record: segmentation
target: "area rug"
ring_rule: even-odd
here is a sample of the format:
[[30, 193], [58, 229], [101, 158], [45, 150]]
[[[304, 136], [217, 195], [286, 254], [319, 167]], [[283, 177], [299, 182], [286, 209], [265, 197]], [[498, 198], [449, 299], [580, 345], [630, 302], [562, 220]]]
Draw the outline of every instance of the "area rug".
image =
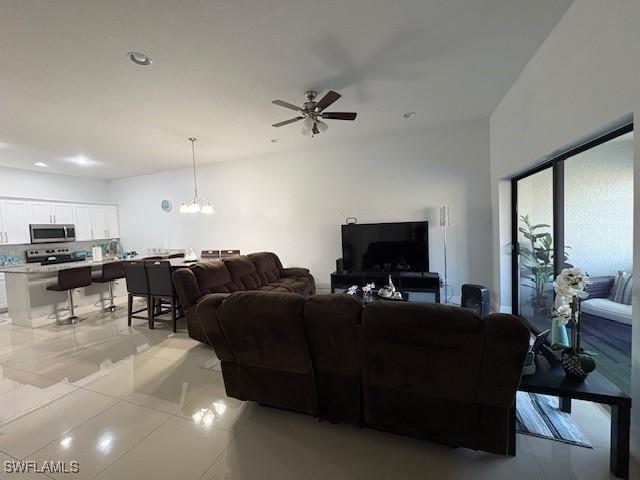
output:
[[545, 438], [573, 445], [589, 448], [593, 448], [592, 445], [572, 418], [570, 414], [563, 412], [559, 409], [559, 402], [557, 397], [523, 392], [517, 392], [517, 404], [516, 427], [517, 432], [538, 437]]
[[199, 368], [221, 372], [221, 367], [220, 360], [215, 357], [213, 357], [204, 363], [200, 365], [199, 364]]

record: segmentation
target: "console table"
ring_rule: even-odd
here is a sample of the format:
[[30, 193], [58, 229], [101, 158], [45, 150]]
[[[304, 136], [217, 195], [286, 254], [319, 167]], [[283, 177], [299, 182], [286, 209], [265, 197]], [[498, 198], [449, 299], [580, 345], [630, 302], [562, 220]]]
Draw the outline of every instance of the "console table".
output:
[[[397, 290], [407, 295], [407, 301], [426, 302], [440, 302], [440, 277], [438, 273], [424, 272], [392, 272], [391, 277]], [[389, 273], [381, 272], [359, 272], [337, 271], [331, 274], [331, 293], [341, 293], [353, 285], [356, 285], [360, 287], [373, 282], [378, 288], [387, 284], [388, 282]]]
[[[571, 412], [571, 399], [575, 399], [610, 405], [611, 409], [611, 434], [610, 457], [610, 470], [616, 476], [623, 479], [629, 479], [630, 418], [631, 398], [601, 374], [596, 371], [590, 373], [585, 380], [575, 380], [566, 376], [561, 365], [557, 365], [547, 368], [538, 366], [536, 374], [529, 376], [523, 376], [519, 387], [519, 391], [555, 396], [559, 397], [561, 409], [566, 412]], [[512, 411], [510, 431], [511, 437], [509, 455], [515, 455], [515, 407]]]

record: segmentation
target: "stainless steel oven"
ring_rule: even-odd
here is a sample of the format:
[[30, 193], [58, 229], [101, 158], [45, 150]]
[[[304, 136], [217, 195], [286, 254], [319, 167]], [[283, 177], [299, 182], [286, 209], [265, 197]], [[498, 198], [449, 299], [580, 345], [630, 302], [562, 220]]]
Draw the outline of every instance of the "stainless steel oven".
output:
[[75, 241], [75, 225], [71, 224], [30, 224], [30, 236], [32, 244], [50, 243], [69, 242]]

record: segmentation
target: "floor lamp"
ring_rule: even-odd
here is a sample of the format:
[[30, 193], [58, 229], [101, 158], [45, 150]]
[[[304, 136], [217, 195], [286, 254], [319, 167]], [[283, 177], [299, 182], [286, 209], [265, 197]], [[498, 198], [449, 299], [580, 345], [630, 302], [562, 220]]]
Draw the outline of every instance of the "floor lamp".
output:
[[443, 299], [445, 304], [449, 302], [448, 295], [449, 286], [448, 282], [447, 259], [447, 229], [449, 226], [449, 206], [441, 206], [439, 210], [440, 216], [440, 226], [443, 231], [444, 259], [444, 281], [442, 285], [443, 291]]

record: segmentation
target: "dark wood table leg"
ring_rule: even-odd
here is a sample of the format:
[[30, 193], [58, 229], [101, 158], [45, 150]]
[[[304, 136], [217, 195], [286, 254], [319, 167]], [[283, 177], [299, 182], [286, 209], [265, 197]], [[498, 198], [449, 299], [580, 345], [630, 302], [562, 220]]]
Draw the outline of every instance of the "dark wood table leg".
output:
[[625, 480], [629, 478], [630, 432], [630, 406], [623, 406], [611, 405], [611, 435], [610, 458], [610, 471], [617, 477]]
[[515, 402], [510, 411], [509, 428], [509, 436], [508, 451], [506, 455], [516, 457], [516, 405]]
[[559, 409], [563, 412], [567, 413], [571, 413], [571, 406], [572, 406], [571, 402], [571, 398], [565, 397], [559, 397]]

